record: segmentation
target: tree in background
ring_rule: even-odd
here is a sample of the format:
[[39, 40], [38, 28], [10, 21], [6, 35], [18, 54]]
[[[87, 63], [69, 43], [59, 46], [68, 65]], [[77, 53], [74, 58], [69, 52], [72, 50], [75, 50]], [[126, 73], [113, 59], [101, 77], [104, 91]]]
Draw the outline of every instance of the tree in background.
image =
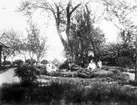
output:
[[126, 68], [133, 68], [134, 63], [135, 65], [134, 54], [134, 50], [132, 46], [127, 45], [123, 43], [118, 43], [120, 44], [114, 43], [110, 43], [104, 46], [101, 54], [102, 58], [101, 59], [105, 65], [114, 66], [118, 66]]
[[[19, 10], [21, 11], [25, 11], [25, 14], [31, 14], [31, 12], [29, 11], [36, 9], [34, 10], [41, 9], [45, 11], [50, 13], [48, 14], [52, 14], [50, 15], [53, 16], [54, 20], [55, 20], [56, 28], [60, 39], [64, 47], [66, 54], [70, 54], [71, 60], [73, 60], [73, 52], [72, 43], [70, 39], [71, 35], [70, 33], [71, 19], [72, 15], [76, 10], [79, 6], [80, 8], [81, 3], [79, 3], [74, 6], [72, 2], [72, 0], [70, 0], [66, 3], [64, 3], [60, 1], [61, 2], [57, 2], [53, 1], [55, 2], [41, 1], [36, 1], [34, 0], [33, 2], [31, 1], [23, 2]], [[62, 35], [62, 31], [65, 31], [67, 36], [67, 40], [64, 39]], [[67, 52], [71, 52], [69, 53], [67, 53]]]
[[89, 62], [89, 52], [93, 52], [94, 56], [94, 60], [96, 63], [96, 65], [100, 58], [101, 49], [105, 41], [104, 35], [100, 29], [99, 28], [95, 28], [94, 25], [94, 19], [90, 16], [92, 16], [91, 11], [91, 9], [90, 11], [87, 5], [83, 9], [77, 12], [73, 19], [75, 21], [71, 26], [71, 35], [72, 35], [71, 39], [73, 44], [73, 51], [75, 52], [73, 52], [75, 59], [75, 60], [78, 65], [79, 63], [83, 65], [84, 64], [90, 63]]
[[[93, 26], [93, 21], [95, 21], [91, 19], [92, 15], [90, 10], [89, 9], [87, 5], [86, 7], [80, 2], [79, 1], [76, 5], [72, 0], [69, 0], [64, 3], [61, 1], [55, 2], [57, 1], [52, 2], [44, 1], [37, 1], [33, 0], [33, 2], [31, 1], [23, 2], [20, 8], [19, 7], [19, 11], [25, 12], [25, 14], [30, 14], [34, 12], [36, 10], [41, 9], [47, 12], [55, 21], [56, 26], [58, 34], [63, 45], [65, 49], [67, 57], [68, 60], [73, 61], [78, 60], [80, 57], [81, 62], [84, 62], [84, 59], [86, 59], [88, 54], [88, 51], [93, 51], [95, 56], [95, 61], [97, 62], [99, 58], [99, 51], [101, 43], [104, 41], [103, 38], [104, 36], [100, 30], [101, 29], [95, 29]], [[67, 40], [64, 39], [62, 35], [62, 31], [66, 33]], [[79, 12], [79, 16], [76, 20], [76, 15], [79, 10], [80, 10], [82, 9], [85, 11], [81, 11], [82, 13]], [[88, 49], [85, 51], [83, 50]], [[88, 4], [87, 2], [86, 4]], [[75, 20], [77, 21], [74, 21]]]
[[47, 49], [47, 47], [45, 47], [46, 39], [40, 39], [40, 31], [37, 27], [36, 24], [34, 24], [31, 20], [27, 23], [29, 24], [29, 28], [27, 29], [27, 33], [28, 35], [26, 40], [28, 41], [25, 43], [27, 50], [29, 53], [30, 59], [34, 59], [34, 56], [36, 56], [37, 62], [40, 62], [41, 57], [43, 57], [46, 52], [45, 52]]
[[45, 55], [47, 49], [47, 45], [45, 48], [46, 39], [44, 39], [40, 38], [39, 32], [39, 28], [38, 30], [36, 24], [35, 24], [31, 21], [29, 21], [29, 28], [27, 30], [28, 35], [27, 38], [23, 39], [19, 38], [19, 35], [17, 35], [17, 32], [13, 31], [13, 30], [5, 32], [2, 36], [1, 39], [7, 46], [10, 46], [8, 47], [10, 48], [2, 50], [5, 52], [3, 52], [4, 56], [6, 55], [5, 61], [7, 57], [11, 57], [13, 62], [13, 59], [16, 55], [21, 54], [23, 54], [26, 61], [26, 53], [29, 52], [29, 55], [31, 59], [35, 59], [34, 58], [35, 55], [38, 63], [39, 62], [41, 58]]
[[[121, 31], [122, 38], [124, 42], [129, 44], [129, 45], [136, 50], [134, 50], [135, 60], [135, 73], [136, 71], [135, 76], [135, 80], [137, 80], [137, 42], [136, 44], [137, 40], [137, 26], [135, 22], [134, 22], [132, 17], [134, 17], [136, 13], [137, 9], [137, 5], [135, 3], [134, 5], [130, 4], [130, 2], [118, 0], [101, 0], [101, 2], [104, 6], [106, 9], [107, 16], [106, 14], [106, 16], [107, 20], [112, 21]], [[116, 24], [117, 23], [119, 24]]]

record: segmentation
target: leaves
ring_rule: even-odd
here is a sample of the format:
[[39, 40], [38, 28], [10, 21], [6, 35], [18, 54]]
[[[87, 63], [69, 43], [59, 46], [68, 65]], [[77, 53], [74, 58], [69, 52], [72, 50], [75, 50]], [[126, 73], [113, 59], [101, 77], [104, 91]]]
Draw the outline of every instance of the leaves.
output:
[[27, 29], [28, 34], [26, 46], [27, 46], [27, 51], [29, 52], [30, 56], [30, 58], [33, 58], [33, 55], [36, 55], [37, 57], [37, 61], [41, 60], [40, 59], [40, 56], [41, 58], [44, 54], [46, 49], [45, 47], [46, 39], [41, 40], [39, 34], [40, 36], [40, 31], [37, 27], [36, 24], [35, 24], [31, 21], [30, 20], [29, 26], [30, 26], [28, 30]]

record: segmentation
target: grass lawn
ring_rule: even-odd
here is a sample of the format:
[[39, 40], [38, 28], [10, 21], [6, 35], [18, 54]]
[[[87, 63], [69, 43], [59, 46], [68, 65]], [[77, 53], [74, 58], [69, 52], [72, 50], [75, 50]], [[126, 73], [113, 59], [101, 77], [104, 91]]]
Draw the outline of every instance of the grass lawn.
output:
[[6, 84], [2, 86], [1, 87], [1, 98], [1, 104], [10, 105], [58, 105], [137, 105], [136, 98], [137, 100], [137, 89], [123, 86], [122, 84], [116, 81], [112, 80], [108, 78], [96, 78], [90, 79], [74, 78], [54, 77], [45, 76], [40, 78], [50, 79], [50, 85], [46, 86], [41, 86], [33, 85], [27, 86], [17, 83], [19, 84]]
[[[120, 75], [112, 76], [108, 76], [89, 78], [69, 77], [59, 77], [40, 75], [39, 78], [41, 80], [46, 80], [46, 84], [45, 82], [40, 82], [37, 84], [24, 84], [20, 83], [4, 84], [0, 87], [0, 104], [5, 105], [137, 105], [137, 88], [132, 87], [128, 86], [129, 85], [131, 85], [122, 79], [118, 77], [116, 77]], [[128, 85], [126, 85], [124, 84], [128, 84]]]

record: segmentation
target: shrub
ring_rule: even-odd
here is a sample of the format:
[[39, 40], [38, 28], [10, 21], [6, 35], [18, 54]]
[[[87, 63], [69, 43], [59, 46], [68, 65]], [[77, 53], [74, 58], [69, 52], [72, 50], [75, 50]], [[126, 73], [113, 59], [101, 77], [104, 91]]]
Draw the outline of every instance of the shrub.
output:
[[43, 60], [42, 59], [41, 64], [47, 64], [49, 62], [47, 60]]
[[60, 64], [59, 69], [68, 69], [69, 67], [67, 59], [64, 63]]
[[27, 64], [34, 65], [36, 62], [36, 60], [34, 59], [28, 59], [24, 62]]
[[118, 60], [117, 64], [121, 67], [129, 67], [133, 66], [133, 64], [132, 59], [131, 59], [128, 57], [119, 57]]
[[44, 65], [37, 65], [37, 69], [38, 69], [40, 74], [46, 75], [47, 73], [46, 66]]
[[2, 65], [11, 65], [11, 62], [9, 61], [6, 61], [2, 62]]
[[86, 78], [90, 78], [92, 74], [92, 72], [90, 70], [86, 69], [81, 69], [79, 70], [78, 71], [78, 77]]
[[37, 70], [34, 66], [24, 65], [20, 66], [19, 65], [15, 71], [15, 75], [21, 78], [21, 82], [26, 83], [31, 83], [36, 82], [37, 78], [38, 71]]
[[19, 59], [20, 60], [15, 60], [13, 63], [13, 65], [17, 65], [18, 66], [24, 63], [23, 62], [23, 61]]
[[56, 72], [52, 72], [46, 73], [50, 76], [56, 76], [69, 77], [77, 77], [77, 72], [64, 72], [54, 71]]

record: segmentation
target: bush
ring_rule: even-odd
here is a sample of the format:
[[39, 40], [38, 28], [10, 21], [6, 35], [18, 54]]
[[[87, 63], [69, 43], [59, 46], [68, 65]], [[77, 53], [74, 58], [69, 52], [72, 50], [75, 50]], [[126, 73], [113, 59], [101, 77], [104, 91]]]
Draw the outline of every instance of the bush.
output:
[[42, 59], [41, 64], [47, 64], [49, 62], [47, 60], [43, 60]]
[[21, 81], [24, 83], [31, 83], [36, 82], [37, 78], [38, 71], [37, 70], [34, 66], [24, 65], [20, 66], [19, 65], [15, 71], [15, 75], [21, 78]]
[[33, 65], [37, 62], [36, 61], [35, 59], [27, 59], [25, 62], [26, 64]]
[[78, 70], [78, 77], [86, 78], [90, 78], [92, 74], [91, 70], [85, 69], [82, 69]]
[[46, 75], [47, 73], [46, 66], [44, 65], [37, 65], [37, 68], [40, 74]]
[[77, 72], [61, 72], [55, 71], [57, 72], [52, 72], [46, 73], [50, 76], [55, 76], [68, 77], [77, 77]]
[[6, 61], [2, 62], [2, 65], [11, 65], [11, 62], [9, 61]]
[[120, 67], [129, 67], [133, 66], [133, 64], [132, 59], [131, 59], [128, 57], [119, 57], [117, 63]]
[[59, 69], [69, 69], [68, 61], [66, 60], [64, 63], [60, 64]]
[[15, 60], [13, 63], [13, 65], [17, 65], [18, 66], [24, 63], [23, 62], [23, 61], [19, 59], [20, 60]]

